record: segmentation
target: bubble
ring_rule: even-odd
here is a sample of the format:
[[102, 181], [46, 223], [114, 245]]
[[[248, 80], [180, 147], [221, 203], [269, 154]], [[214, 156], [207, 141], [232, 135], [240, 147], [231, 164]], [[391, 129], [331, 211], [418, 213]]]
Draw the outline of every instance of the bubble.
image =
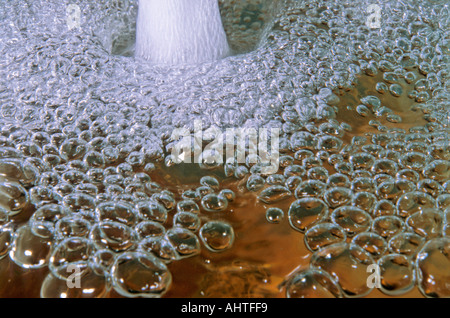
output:
[[233, 228], [229, 224], [222, 221], [211, 221], [204, 224], [201, 228], [199, 233], [202, 241], [205, 246], [209, 250], [213, 252], [221, 252], [230, 248], [231, 248], [234, 242], [235, 236]]
[[13, 230], [9, 227], [5, 226], [1, 226], [0, 229], [0, 260], [7, 256], [10, 250], [13, 239], [14, 234]]
[[398, 169], [398, 165], [394, 161], [387, 159], [380, 159], [376, 160], [371, 169], [372, 173], [377, 174], [387, 174], [393, 176], [397, 173]]
[[284, 171], [284, 176], [287, 178], [295, 176], [301, 177], [305, 175], [305, 168], [299, 165], [291, 165], [287, 167], [286, 167]]
[[[78, 274], [74, 271], [73, 275], [69, 281], [69, 282], [79, 287], [75, 288], [70, 288], [67, 279], [61, 279], [57, 277], [50, 272], [45, 278], [41, 285], [40, 296], [42, 298], [103, 298], [108, 296], [110, 289], [110, 284], [104, 275], [100, 275], [90, 268], [87, 268]], [[79, 282], [79, 285], [77, 285], [77, 278]]]
[[172, 281], [172, 276], [166, 265], [151, 254], [144, 252], [138, 251], [136, 252], [126, 252], [116, 257], [111, 269], [111, 273], [113, 288], [121, 295], [127, 297], [134, 297], [157, 298], [162, 297], [170, 288]]
[[403, 231], [405, 226], [403, 220], [396, 216], [389, 215], [385, 216], [381, 216], [374, 219], [372, 226], [372, 231], [387, 239]]
[[354, 194], [352, 198], [352, 205], [362, 209], [367, 212], [370, 213], [372, 212], [373, 208], [377, 202], [377, 199], [375, 195], [369, 192], [359, 192], [355, 194]]
[[353, 236], [362, 232], [366, 231], [370, 228], [372, 224], [372, 220], [369, 214], [358, 208], [353, 206], [341, 206], [333, 211], [331, 215], [331, 221], [344, 229], [349, 237]]
[[391, 201], [383, 199], [376, 202], [372, 212], [373, 217], [395, 215], [398, 213], [396, 207]]
[[269, 204], [275, 203], [289, 198], [292, 194], [290, 190], [283, 186], [274, 185], [269, 187], [265, 189], [258, 195], [258, 199], [263, 202]]
[[373, 290], [367, 286], [367, 266], [375, 263], [372, 257], [368, 253], [358, 246], [352, 244], [342, 243], [337, 243], [324, 248], [314, 253], [310, 263], [313, 268], [323, 270], [330, 274], [338, 283], [346, 297], [363, 297], [370, 293]]
[[197, 236], [187, 229], [175, 227], [167, 231], [165, 236], [166, 238], [176, 250], [179, 258], [184, 258], [194, 256], [200, 252], [200, 244]]
[[205, 176], [200, 179], [200, 183], [201, 185], [210, 187], [215, 190], [218, 190], [220, 185], [218, 180], [216, 178], [209, 176]]
[[185, 200], [191, 200], [195, 202], [199, 202], [200, 201], [202, 197], [200, 193], [196, 191], [192, 190], [187, 190], [182, 193], [182, 198]]
[[206, 195], [202, 198], [201, 203], [202, 208], [209, 212], [219, 212], [224, 211], [227, 209], [228, 205], [228, 200], [224, 197], [212, 193]]
[[93, 268], [95, 272], [99, 274], [103, 274], [105, 277], [109, 278], [109, 276], [110, 270], [114, 261], [115, 255], [115, 253], [107, 249], [100, 249], [91, 254], [88, 261], [89, 268]]
[[343, 143], [343, 141], [342, 140], [334, 136], [326, 136], [318, 138], [317, 150], [323, 150], [328, 152], [333, 153], [339, 152], [342, 147]]
[[422, 191], [434, 197], [436, 197], [443, 192], [443, 188], [442, 187], [437, 181], [430, 179], [421, 179], [417, 184], [417, 190]]
[[156, 193], [152, 195], [151, 199], [156, 201], [164, 206], [164, 208], [168, 211], [170, 211], [175, 208], [176, 204], [176, 202], [172, 194], [164, 193], [166, 192], [162, 192], [158, 194], [156, 194]]
[[138, 235], [140, 239], [143, 239], [147, 237], [151, 237], [160, 236], [164, 235], [166, 231], [165, 230], [164, 226], [157, 222], [151, 221], [143, 221], [139, 223], [133, 228]]
[[93, 197], [89, 195], [81, 193], [74, 193], [65, 196], [62, 201], [63, 205], [67, 208], [72, 212], [77, 213], [88, 213], [94, 209], [95, 207], [95, 201]]
[[303, 197], [321, 197], [325, 191], [326, 189], [326, 185], [324, 182], [317, 180], [308, 180], [299, 184], [295, 191], [295, 196], [298, 200], [299, 199]]
[[328, 189], [324, 194], [324, 200], [330, 208], [336, 208], [344, 205], [351, 202], [352, 198], [352, 191], [349, 189], [342, 187], [333, 187], [335, 188]]
[[375, 233], [368, 232], [364, 232], [357, 235], [352, 239], [352, 243], [359, 246], [369, 253], [374, 259], [378, 259], [380, 257], [386, 252], [388, 245], [384, 238], [379, 235]]
[[213, 194], [214, 192], [214, 191], [211, 187], [205, 186], [201, 186], [196, 189], [196, 192], [200, 195], [198, 196], [203, 197], [209, 194]]
[[227, 199], [228, 202], [233, 202], [235, 200], [236, 196], [236, 195], [233, 190], [228, 189], [224, 189], [219, 192], [219, 196], [221, 196]]
[[25, 163], [20, 160], [8, 158], [9, 159], [0, 159], [0, 175], [6, 178], [11, 181], [16, 180], [23, 186], [27, 186], [31, 185], [35, 183], [38, 176], [38, 170], [30, 164]]
[[25, 225], [16, 230], [10, 250], [10, 258], [20, 267], [28, 269], [41, 268], [47, 266], [49, 260], [52, 244], [51, 232], [49, 237], [46, 231], [42, 237], [39, 233], [33, 233], [31, 226]]
[[350, 187], [350, 182], [349, 177], [343, 174], [337, 173], [336, 174], [330, 175], [327, 180], [327, 186], [331, 188], [332, 187]]
[[29, 199], [28, 194], [25, 188], [23, 188], [20, 184], [11, 182], [0, 182], [0, 207], [6, 209], [11, 216], [20, 213], [27, 204]]
[[315, 269], [305, 269], [294, 273], [286, 283], [285, 289], [286, 289], [286, 298], [343, 298], [342, 292], [339, 286], [329, 274], [324, 271]]
[[312, 225], [326, 218], [328, 214], [328, 208], [322, 200], [314, 198], [303, 198], [293, 202], [290, 207], [288, 213], [290, 225], [295, 229], [303, 233]]
[[420, 177], [419, 173], [411, 169], [403, 169], [398, 172], [397, 173], [395, 177], [397, 179], [405, 179], [414, 183], [416, 183], [419, 181]]
[[304, 238], [305, 244], [307, 248], [313, 252], [319, 249], [336, 243], [345, 242], [347, 237], [345, 231], [339, 226], [335, 224], [331, 223], [320, 223], [313, 226], [306, 231]]
[[405, 179], [394, 179], [387, 181], [383, 182], [377, 186], [376, 193], [379, 198], [391, 200], [394, 202], [398, 199], [403, 195], [412, 191], [416, 190], [416, 185], [412, 182]]
[[248, 178], [246, 186], [247, 190], [252, 191], [257, 191], [261, 189], [264, 185], [266, 181], [264, 178], [259, 175], [253, 175], [253, 174]]
[[81, 276], [81, 272], [87, 269], [89, 257], [94, 252], [94, 248], [88, 239], [80, 237], [71, 237], [63, 240], [54, 247], [50, 256], [49, 263], [49, 268], [55, 277], [62, 279], [68, 279], [72, 273], [71, 267], [76, 266]]
[[177, 212], [185, 212], [196, 213], [200, 213], [200, 209], [198, 205], [192, 200], [182, 200], [177, 203]]
[[201, 221], [198, 215], [194, 213], [188, 212], [179, 212], [174, 215], [173, 225], [185, 228], [194, 232], [198, 230], [200, 228], [201, 222]]
[[287, 179], [284, 185], [292, 192], [295, 191], [295, 190], [302, 181], [302, 178], [297, 176], [292, 176], [288, 178]]
[[418, 234], [408, 232], [404, 232], [395, 235], [391, 237], [388, 244], [389, 250], [391, 253], [395, 253], [402, 254], [408, 256], [413, 256], [416, 254], [426, 241], [424, 237], [419, 236]]
[[450, 289], [448, 288], [449, 274], [448, 269], [450, 265], [449, 251], [450, 245], [450, 239], [447, 237], [441, 237], [439, 238], [434, 238], [426, 243], [417, 255], [415, 264], [417, 271], [418, 286], [423, 295], [427, 297], [440, 298], [447, 298], [450, 294]]
[[426, 210], [422, 211], [419, 211], [411, 215], [406, 219], [406, 223], [413, 232], [429, 239], [442, 235], [443, 223], [443, 219], [441, 213], [431, 210]]
[[109, 249], [115, 252], [123, 252], [131, 249], [135, 247], [137, 238], [137, 235], [133, 229], [122, 223], [109, 221], [105, 221], [93, 225], [90, 232], [89, 237], [97, 249]]
[[416, 191], [412, 191], [414, 192], [409, 192], [402, 195], [398, 200], [396, 206], [398, 211], [398, 215], [402, 217], [408, 217], [416, 212], [434, 208], [436, 206], [436, 202], [434, 198], [427, 194], [422, 192]]
[[61, 239], [68, 237], [85, 237], [89, 234], [91, 227], [90, 222], [78, 216], [73, 216], [69, 215], [65, 216], [56, 222], [55, 227], [54, 233], [56, 238]]
[[59, 152], [59, 154], [61, 158], [67, 161], [68, 160], [83, 159], [84, 156], [88, 148], [86, 142], [83, 140], [75, 138], [72, 138], [62, 143]]
[[439, 182], [444, 182], [450, 179], [450, 165], [449, 161], [445, 160], [435, 160], [426, 165], [423, 169], [422, 173], [425, 178], [429, 178], [435, 180]]
[[266, 218], [269, 223], [277, 224], [281, 222], [284, 218], [284, 213], [282, 209], [274, 207], [273, 207], [266, 209]]
[[113, 221], [122, 223], [132, 227], [136, 223], [138, 218], [138, 214], [135, 210], [132, 205], [122, 202], [114, 202], [105, 202], [98, 205], [95, 210], [96, 217], [98, 221]]
[[278, 174], [272, 174], [274, 175], [269, 175], [266, 180], [267, 184], [272, 185], [284, 185], [286, 181], [286, 177], [285, 179], [284, 175]]
[[381, 285], [381, 291], [386, 294], [394, 296], [404, 294], [410, 291], [414, 287], [415, 281], [415, 274], [414, 267], [410, 260], [407, 256], [399, 254], [388, 254], [378, 260], [378, 264], [380, 268], [380, 274], [382, 278], [380, 281]]
[[307, 172], [307, 176], [309, 180], [318, 180], [323, 182], [327, 182], [328, 176], [328, 172], [325, 168], [321, 167], [316, 167], [309, 169]]

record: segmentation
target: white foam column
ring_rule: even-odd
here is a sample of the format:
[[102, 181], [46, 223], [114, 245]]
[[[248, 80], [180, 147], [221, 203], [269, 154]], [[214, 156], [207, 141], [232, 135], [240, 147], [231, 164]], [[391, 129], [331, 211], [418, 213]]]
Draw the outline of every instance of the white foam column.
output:
[[157, 64], [190, 64], [206, 62], [216, 60], [227, 56], [230, 51], [220, 14], [218, 0], [140, 0], [137, 24], [136, 45], [136, 55]]

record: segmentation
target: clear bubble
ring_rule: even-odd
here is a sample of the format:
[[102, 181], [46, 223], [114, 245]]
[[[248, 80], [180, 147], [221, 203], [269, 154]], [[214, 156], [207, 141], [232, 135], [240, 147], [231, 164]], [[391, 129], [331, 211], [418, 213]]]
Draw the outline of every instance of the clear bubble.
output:
[[174, 226], [178, 226], [184, 228], [185, 228], [194, 232], [198, 230], [200, 228], [201, 222], [200, 218], [199, 218], [198, 214], [189, 212], [179, 212], [174, 215], [174, 217], [173, 222]]
[[334, 244], [338, 243], [345, 242], [347, 237], [344, 229], [337, 225], [332, 223], [328, 223], [320, 223], [311, 227], [311, 228], [306, 231], [304, 238], [305, 244], [307, 248], [313, 252], [321, 248]]
[[86, 220], [79, 216], [73, 216], [69, 215], [62, 218], [56, 222], [55, 227], [54, 233], [55, 237], [59, 239], [63, 239], [69, 237], [87, 237], [90, 231], [91, 227], [90, 222]]
[[324, 248], [314, 253], [310, 263], [312, 267], [325, 271], [331, 275], [338, 283], [346, 297], [363, 297], [370, 293], [373, 290], [367, 286], [367, 267], [370, 265], [375, 263], [372, 257], [360, 247], [353, 244], [341, 243], [337, 243]]
[[450, 178], [450, 162], [447, 160], [435, 160], [426, 165], [423, 169], [422, 173], [425, 178], [429, 178], [435, 180], [439, 182], [444, 182], [449, 180]]
[[[448, 287], [450, 260], [449, 254], [450, 244], [450, 239], [447, 237], [441, 237], [430, 240], [426, 243], [417, 255], [415, 264], [417, 272], [418, 286], [423, 295], [427, 297], [440, 298], [444, 298], [449, 297], [450, 291]], [[439, 267], [435, 265], [439, 263]]]
[[306, 269], [304, 270], [300, 270], [291, 275], [286, 283], [285, 289], [286, 289], [286, 298], [343, 298], [342, 292], [339, 286], [331, 276], [325, 271], [314, 269]]
[[200, 179], [200, 183], [201, 185], [210, 187], [215, 190], [218, 190], [220, 185], [218, 180], [216, 178], [209, 176], [205, 176]]
[[364, 211], [363, 210], [353, 206], [341, 206], [333, 211], [331, 214], [331, 221], [344, 229], [349, 237], [369, 230], [372, 224], [372, 220], [369, 214]]
[[422, 191], [436, 198], [437, 196], [443, 192], [443, 188], [442, 187], [437, 181], [430, 179], [421, 179], [417, 184], [417, 190]]
[[407, 256], [399, 254], [388, 254], [379, 259], [377, 264], [380, 268], [380, 274], [382, 278], [380, 281], [381, 287], [381, 291], [386, 294], [395, 296], [404, 294], [410, 291], [414, 287], [415, 281], [415, 272], [413, 264]]
[[94, 224], [91, 229], [89, 236], [89, 238], [93, 243], [97, 249], [109, 249], [115, 252], [123, 252], [134, 248], [136, 244], [137, 236], [136, 232], [133, 229], [122, 223], [109, 221]]
[[259, 175], [255, 175], [253, 174], [248, 178], [246, 186], [247, 190], [252, 191], [257, 191], [261, 189], [265, 184], [266, 180], [262, 177]]
[[94, 249], [91, 242], [88, 239], [80, 237], [71, 237], [63, 240], [56, 245], [52, 251], [49, 261], [49, 268], [55, 277], [62, 279], [67, 279], [71, 276], [73, 271], [72, 267], [76, 266], [79, 272], [76, 274], [82, 275], [81, 272], [87, 269], [89, 257], [93, 253]]
[[162, 297], [170, 288], [172, 281], [172, 275], [165, 264], [150, 253], [142, 252], [126, 252], [116, 257], [111, 269], [111, 273], [113, 288], [121, 295], [127, 297], [134, 297], [157, 298]]
[[284, 218], [284, 213], [282, 209], [274, 207], [273, 207], [266, 209], [266, 220], [270, 223], [277, 224], [281, 222]]
[[388, 246], [386, 240], [378, 234], [369, 232], [364, 232], [357, 235], [352, 239], [352, 243], [359, 246], [369, 253], [375, 259], [377, 259], [383, 255], [386, 251]]
[[426, 239], [417, 234], [408, 232], [405, 232], [392, 236], [388, 244], [390, 252], [395, 253], [402, 254], [408, 256], [414, 256], [419, 250], [423, 245], [425, 243]]
[[434, 198], [428, 194], [422, 192], [416, 191], [412, 191], [414, 192], [409, 192], [402, 195], [398, 200], [396, 206], [398, 211], [398, 215], [402, 217], [407, 217], [419, 211], [421, 211], [434, 208], [436, 206], [436, 202]]
[[29, 198], [28, 193], [25, 188], [23, 188], [20, 184], [11, 182], [0, 182], [0, 207], [6, 209], [10, 215], [15, 215], [21, 212], [23, 208], [27, 205]]
[[377, 202], [374, 207], [372, 212], [372, 216], [376, 218], [376, 217], [383, 216], [395, 215], [397, 214], [397, 210], [395, 205], [389, 200], [384, 199], [377, 201]]
[[52, 271], [47, 275], [42, 283], [40, 293], [40, 298], [106, 298], [109, 294], [110, 288], [110, 284], [105, 275], [100, 275], [90, 268], [84, 269], [77, 274], [76, 264], [71, 269], [73, 273], [69, 280], [65, 279], [61, 279], [52, 274]]
[[164, 206], [154, 201], [150, 201], [144, 200], [145, 201], [141, 201], [137, 202], [135, 206], [139, 217], [140, 219], [154, 221], [158, 222], [163, 223], [166, 221], [168, 216], [167, 211]]
[[183, 228], [175, 227], [167, 231], [165, 236], [166, 238], [176, 250], [180, 258], [192, 257], [200, 252], [200, 243], [198, 238], [195, 234], [188, 230]]
[[337, 207], [345, 205], [351, 202], [352, 198], [353, 195], [351, 190], [343, 187], [335, 187], [327, 190], [324, 194], [324, 200], [329, 207], [332, 208], [337, 208]]
[[295, 191], [295, 196], [298, 200], [299, 199], [303, 197], [321, 197], [325, 191], [326, 189], [326, 185], [324, 182], [317, 180], [308, 180], [299, 184]]
[[403, 220], [396, 216], [389, 215], [383, 216], [378, 217], [373, 220], [372, 231], [387, 239], [403, 231], [405, 226]]
[[258, 195], [258, 199], [263, 202], [267, 204], [272, 204], [286, 199], [292, 196], [292, 194], [290, 190], [284, 186], [273, 185], [265, 189]]
[[201, 203], [202, 208], [209, 212], [219, 212], [224, 211], [227, 209], [228, 205], [228, 201], [225, 197], [212, 193], [206, 195], [202, 198]]
[[153, 254], [166, 263], [171, 263], [179, 258], [178, 254], [174, 246], [164, 237], [160, 236], [150, 237], [145, 238], [138, 243], [138, 249], [143, 251], [148, 252]]
[[138, 214], [132, 205], [122, 202], [114, 202], [105, 202], [98, 205], [95, 210], [96, 219], [101, 222], [104, 221], [113, 221], [122, 223], [127, 225], [132, 226], [136, 224], [138, 219]]
[[213, 252], [221, 252], [230, 248], [231, 248], [234, 242], [235, 238], [234, 230], [229, 224], [222, 221], [209, 221], [202, 226], [199, 233], [201, 239], [203, 243], [207, 249]]
[[233, 202], [235, 200], [236, 196], [236, 195], [233, 190], [228, 189], [224, 189], [219, 192], [219, 196], [225, 197], [226, 198], [228, 202]]
[[294, 229], [303, 233], [310, 227], [315, 224], [327, 218], [328, 214], [328, 208], [326, 204], [321, 200], [316, 198], [303, 198], [293, 202], [290, 207], [288, 212], [289, 222]]
[[442, 214], [437, 211], [433, 210], [423, 210], [415, 213], [411, 215], [406, 219], [406, 223], [409, 228], [415, 233], [427, 238], [427, 239], [431, 239], [442, 235], [443, 225], [443, 219]]
[[15, 263], [21, 267], [29, 269], [36, 268], [41, 268], [47, 266], [50, 256], [52, 244], [52, 236], [41, 236], [34, 233], [29, 225], [24, 225], [14, 232], [14, 236], [10, 251], [10, 257]]
[[133, 228], [138, 235], [141, 240], [147, 237], [163, 236], [164, 235], [166, 231], [163, 225], [157, 222], [151, 221], [143, 221], [139, 223]]

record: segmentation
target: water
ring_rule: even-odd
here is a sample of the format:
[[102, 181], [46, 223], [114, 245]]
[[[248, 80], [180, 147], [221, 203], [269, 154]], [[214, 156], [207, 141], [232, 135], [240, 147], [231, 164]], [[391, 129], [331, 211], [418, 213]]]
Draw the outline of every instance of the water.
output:
[[[449, 24], [448, 6], [439, 1], [379, 3], [382, 14], [380, 29], [366, 27], [368, 1], [355, 1], [332, 4], [325, 1], [222, 1], [220, 7], [228, 40], [235, 54], [220, 61], [198, 65], [170, 67], [154, 65], [134, 57], [137, 1], [5, 1], [0, 7], [1, 56], [0, 99], [1, 126], [0, 147], [0, 292], [3, 297], [279, 297], [319, 296], [350, 297], [405, 296], [448, 297], [450, 260], [448, 256], [450, 168], [448, 92]], [[196, 120], [209, 132], [235, 128], [278, 128], [280, 157], [278, 173], [266, 175], [261, 159], [251, 152], [243, 162], [227, 161], [225, 165], [174, 163], [170, 150], [174, 145], [171, 135], [175, 128], [184, 128], [194, 134]], [[367, 267], [376, 263], [384, 276], [379, 289], [367, 286]], [[204, 143], [215, 137], [211, 135], [200, 141]]]

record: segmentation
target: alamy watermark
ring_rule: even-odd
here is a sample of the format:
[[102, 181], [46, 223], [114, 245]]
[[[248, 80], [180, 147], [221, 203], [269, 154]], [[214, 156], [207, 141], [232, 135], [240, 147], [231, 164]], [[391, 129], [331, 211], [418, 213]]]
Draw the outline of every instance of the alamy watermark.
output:
[[74, 288], [81, 288], [81, 270], [79, 266], [75, 264], [69, 264], [66, 269], [67, 273], [72, 273], [67, 277], [66, 282], [67, 287], [71, 289]]
[[66, 9], [66, 22], [69, 29], [70, 30], [81, 27], [81, 10], [79, 6], [75, 4], [69, 4]]
[[381, 7], [376, 4], [372, 4], [368, 6], [367, 11], [369, 15], [366, 20], [366, 26], [371, 29], [377, 29], [381, 27]]
[[[208, 164], [210, 165], [233, 161], [236, 163], [261, 163], [261, 174], [273, 174], [277, 172], [279, 167], [279, 139], [280, 129], [276, 128], [229, 128], [224, 132], [217, 127], [211, 127], [203, 131], [201, 121], [198, 120], [194, 122], [194, 130], [193, 135], [187, 128], [177, 128], [172, 132], [171, 139], [173, 142], [171, 149], [172, 160], [176, 163], [191, 163]], [[270, 142], [270, 152], [268, 145]]]
[[367, 267], [367, 272], [370, 273], [371, 273], [368, 277], [366, 282], [368, 288], [381, 288], [381, 275], [380, 266], [377, 264], [372, 264]]

